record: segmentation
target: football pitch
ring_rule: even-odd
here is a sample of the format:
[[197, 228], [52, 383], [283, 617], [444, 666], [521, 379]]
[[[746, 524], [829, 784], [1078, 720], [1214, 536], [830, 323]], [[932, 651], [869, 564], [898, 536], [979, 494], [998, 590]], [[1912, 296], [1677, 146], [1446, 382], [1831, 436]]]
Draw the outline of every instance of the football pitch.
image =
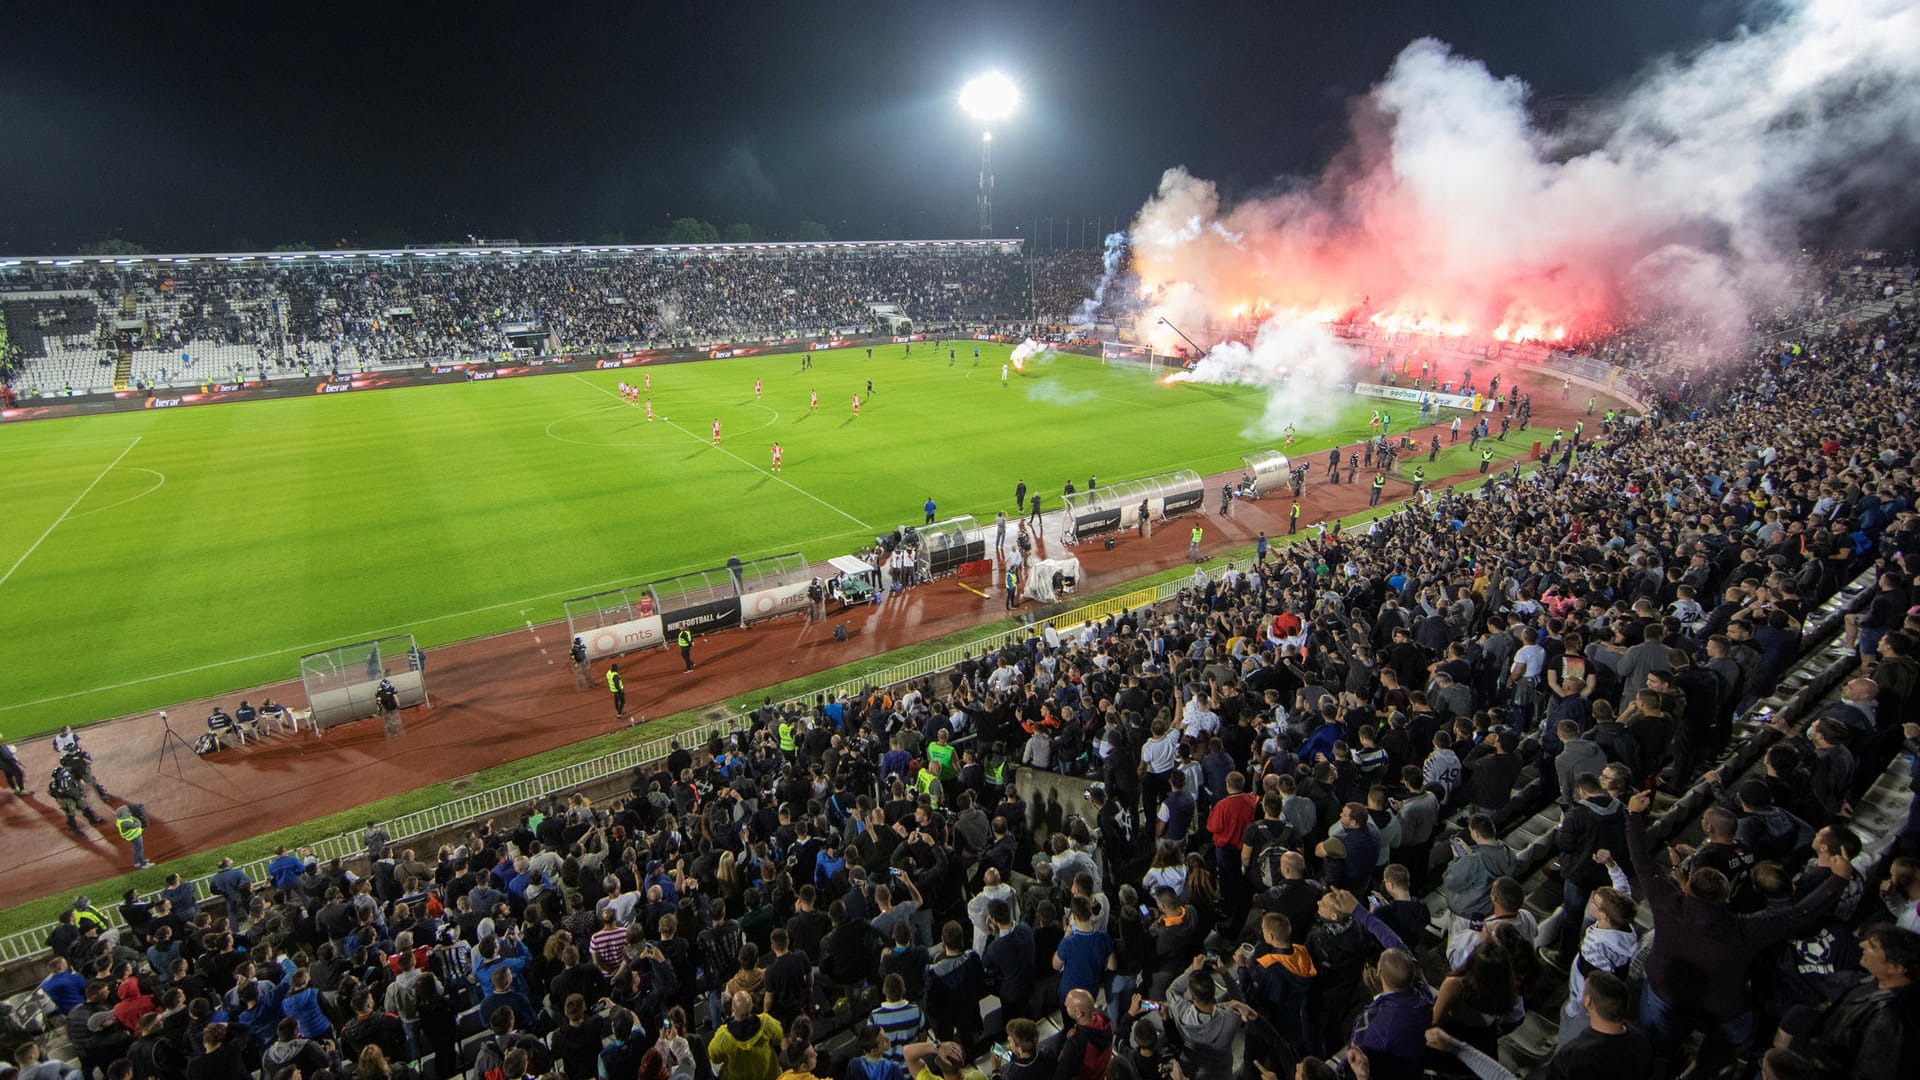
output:
[[[813, 560], [858, 549], [899, 524], [919, 522], [929, 496], [945, 518], [967, 513], [989, 522], [1023, 478], [1055, 510], [1064, 484], [1109, 483], [1188, 467], [1204, 474], [1239, 467], [1242, 453], [1279, 444], [1252, 430], [1267, 406], [1263, 388], [1161, 383], [1142, 368], [1064, 354], [1001, 378], [1008, 346], [957, 342], [955, 362], [929, 344], [813, 353], [809, 371], [794, 354], [29, 422], [0, 428], [0, 641], [0, 728], [10, 739], [295, 676], [298, 655], [387, 633], [414, 632], [425, 647], [560, 617], [563, 599], [797, 549]], [[1377, 403], [1355, 397], [1338, 415], [1300, 416], [1296, 453], [1360, 438]], [[615, 387], [650, 375], [655, 421], [621, 400]], [[769, 469], [775, 441], [784, 449], [782, 471]]]

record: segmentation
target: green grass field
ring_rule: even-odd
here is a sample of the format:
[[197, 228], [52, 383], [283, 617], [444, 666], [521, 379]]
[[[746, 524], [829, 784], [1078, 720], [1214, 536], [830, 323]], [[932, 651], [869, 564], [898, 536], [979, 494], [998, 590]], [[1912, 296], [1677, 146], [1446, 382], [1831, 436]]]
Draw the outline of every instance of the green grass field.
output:
[[[1023, 477], [1055, 509], [1063, 483], [1110, 482], [1181, 468], [1228, 470], [1247, 450], [1278, 445], [1250, 430], [1267, 406], [1260, 388], [1160, 384], [1141, 369], [1064, 355], [999, 382], [1006, 346], [983, 345], [977, 368], [966, 343], [955, 367], [922, 343], [909, 360], [898, 347], [816, 353], [809, 372], [791, 355], [33, 422], [0, 428], [0, 628], [9, 647], [0, 676], [0, 729], [11, 738], [294, 676], [300, 653], [405, 630], [428, 646], [559, 617], [564, 598], [794, 549], [816, 559], [855, 549], [896, 524], [920, 521], [922, 501], [932, 495], [943, 517], [966, 513], [990, 520]], [[1300, 418], [1299, 453], [1363, 435], [1373, 403], [1356, 398], [1336, 415]], [[655, 423], [613, 392], [650, 369]], [[767, 471], [774, 441], [786, 450], [782, 474]], [[722, 447], [709, 445], [713, 419], [723, 422]]]

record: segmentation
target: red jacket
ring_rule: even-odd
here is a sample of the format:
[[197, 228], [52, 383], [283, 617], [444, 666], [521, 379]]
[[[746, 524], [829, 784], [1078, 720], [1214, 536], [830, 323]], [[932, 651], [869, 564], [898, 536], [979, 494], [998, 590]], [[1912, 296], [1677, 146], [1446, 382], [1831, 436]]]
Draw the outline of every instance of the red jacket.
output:
[[1240, 849], [1243, 835], [1254, 818], [1258, 800], [1252, 793], [1243, 792], [1229, 796], [1214, 806], [1208, 817], [1207, 826], [1216, 847], [1237, 853]]

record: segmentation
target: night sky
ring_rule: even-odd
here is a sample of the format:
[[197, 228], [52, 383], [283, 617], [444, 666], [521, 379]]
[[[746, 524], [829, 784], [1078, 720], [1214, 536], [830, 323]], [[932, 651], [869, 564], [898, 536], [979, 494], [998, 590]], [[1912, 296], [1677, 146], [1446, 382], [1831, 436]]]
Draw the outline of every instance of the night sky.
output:
[[248, 4], [43, 3], [11, 6], [0, 56], [0, 253], [58, 253], [110, 236], [166, 251], [232, 250], [298, 242], [326, 248], [512, 237], [524, 241], [648, 241], [676, 216], [752, 223], [777, 236], [810, 218], [844, 239], [973, 235], [979, 129], [954, 104], [965, 79], [995, 67], [1019, 82], [1027, 99], [1020, 115], [995, 130], [996, 234], [1027, 236], [1053, 217], [1053, 243], [1079, 242], [1083, 219], [1130, 216], [1168, 165], [1184, 164], [1231, 195], [1262, 191], [1284, 177], [1316, 172], [1345, 139], [1346, 110], [1413, 37], [1433, 35], [1552, 96], [1604, 93], [1656, 56], [1727, 32], [1741, 6], [1668, 0], [1462, 0], [1342, 4], [1067, 3], [453, 4], [299, 4], [273, 0]]

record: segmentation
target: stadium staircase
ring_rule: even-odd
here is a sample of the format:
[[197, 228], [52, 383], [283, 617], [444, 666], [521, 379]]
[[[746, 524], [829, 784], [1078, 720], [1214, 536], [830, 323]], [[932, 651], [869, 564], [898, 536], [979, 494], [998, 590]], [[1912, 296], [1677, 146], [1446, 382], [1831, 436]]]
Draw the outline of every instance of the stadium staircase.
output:
[[[131, 350], [116, 333], [112, 353], [114, 368], [112, 386], [115, 392], [123, 392], [131, 388], [133, 358]], [[140, 318], [137, 297], [131, 289], [121, 296], [121, 318], [130, 320]]]

